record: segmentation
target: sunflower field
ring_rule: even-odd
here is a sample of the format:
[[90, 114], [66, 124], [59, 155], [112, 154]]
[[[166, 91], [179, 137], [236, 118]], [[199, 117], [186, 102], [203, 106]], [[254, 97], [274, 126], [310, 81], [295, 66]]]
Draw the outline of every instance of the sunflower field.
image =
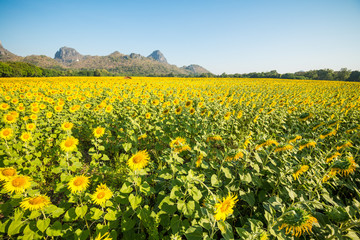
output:
[[154, 78], [136, 77], [129, 79], [118, 77], [65, 77], [61, 78], [36, 78], [0, 79], [0, 239], [137, 239], [170, 239], [174, 240], [221, 239], [359, 239], [360, 235], [360, 156], [360, 83], [343, 82], [265, 79], [244, 79]]

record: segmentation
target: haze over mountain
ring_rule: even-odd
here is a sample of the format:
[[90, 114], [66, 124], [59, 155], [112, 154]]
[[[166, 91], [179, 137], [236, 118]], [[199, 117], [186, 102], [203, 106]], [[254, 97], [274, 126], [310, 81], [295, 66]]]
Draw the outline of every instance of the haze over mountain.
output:
[[136, 75], [148, 75], [171, 74], [196, 75], [210, 72], [201, 66], [192, 64], [192, 65], [180, 67], [168, 63], [164, 55], [158, 50], [156, 50], [147, 57], [134, 53], [126, 55], [116, 51], [106, 56], [99, 56], [83, 55], [81, 54], [73, 48], [67, 47], [61, 47], [55, 54], [54, 59], [44, 55], [32, 55], [24, 57], [18, 56], [5, 49], [0, 42], [0, 61], [4, 62], [6, 61], [23, 62], [33, 64], [39, 67], [51, 69], [53, 68], [58, 69], [80, 70], [81, 69], [102, 69], [119, 74]]

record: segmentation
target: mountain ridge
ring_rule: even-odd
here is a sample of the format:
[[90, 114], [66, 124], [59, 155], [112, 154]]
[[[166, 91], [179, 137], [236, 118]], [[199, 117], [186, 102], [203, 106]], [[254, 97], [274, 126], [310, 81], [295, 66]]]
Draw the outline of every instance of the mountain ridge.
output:
[[101, 69], [118, 74], [137, 75], [137, 74], [144, 75], [174, 74], [177, 75], [199, 75], [203, 73], [211, 73], [201, 66], [192, 64], [192, 65], [182, 67], [178, 67], [175, 65], [169, 64], [167, 60], [160, 50], [156, 50], [146, 57], [136, 53], [132, 53], [128, 55], [116, 51], [105, 56], [83, 55], [73, 48], [64, 46], [59, 49], [55, 54], [53, 58], [43, 55], [31, 55], [24, 57], [18, 56], [5, 49], [0, 40], [0, 61], [5, 62], [9, 61], [30, 63], [42, 68], [53, 69], [74, 70], [97, 69]]

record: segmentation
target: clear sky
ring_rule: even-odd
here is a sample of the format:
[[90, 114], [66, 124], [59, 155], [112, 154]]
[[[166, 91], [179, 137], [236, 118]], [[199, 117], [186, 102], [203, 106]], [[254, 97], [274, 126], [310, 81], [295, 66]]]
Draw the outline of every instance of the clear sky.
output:
[[0, 0], [0, 39], [6, 49], [18, 55], [23, 56], [34, 54], [54, 57], [55, 52], [62, 46], [72, 47], [83, 55], [107, 55], [115, 51], [127, 54], [134, 52], [146, 56], [158, 49], [164, 54], [169, 63], [179, 66], [198, 64], [216, 74], [227, 73], [243, 73], [276, 70], [281, 73], [315, 69], [329, 68], [337, 70], [343, 67], [353, 70], [360, 70], [360, 0], [152, 0], [119, 0], [115, 1], [105, 0], [98, 1], [86, 0]]

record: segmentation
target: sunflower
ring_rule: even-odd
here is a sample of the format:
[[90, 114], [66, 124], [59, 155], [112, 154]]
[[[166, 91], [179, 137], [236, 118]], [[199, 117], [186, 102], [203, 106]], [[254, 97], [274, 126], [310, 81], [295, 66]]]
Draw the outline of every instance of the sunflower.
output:
[[232, 153], [231, 151], [225, 159], [225, 161], [234, 161], [239, 159], [240, 158], [244, 157], [244, 156], [243, 152], [239, 151], [238, 152], [234, 151], [232, 151]]
[[271, 140], [268, 140], [264, 142], [263, 143], [256, 146], [255, 149], [256, 150], [261, 149], [259, 148], [266, 147], [272, 145], [278, 146], [280, 144], [275, 140], [269, 139]]
[[109, 237], [109, 233], [107, 232], [104, 234], [102, 236], [100, 232], [97, 237], [96, 236], [95, 240], [111, 240], [113, 239]]
[[311, 113], [303, 113], [305, 114], [301, 114], [299, 117], [300, 122], [301, 121], [305, 121], [312, 117], [314, 115]]
[[6, 140], [10, 139], [13, 135], [13, 129], [11, 128], [4, 128], [0, 130], [0, 138], [2, 138]]
[[107, 105], [106, 109], [105, 107], [105, 112], [109, 113], [113, 110], [113, 106], [109, 105]]
[[303, 136], [297, 135], [293, 137], [288, 141], [290, 144], [297, 141], [298, 140], [302, 139], [302, 137]]
[[38, 119], [38, 116], [35, 114], [31, 114], [29, 118], [34, 121]]
[[206, 142], [213, 141], [221, 141], [222, 139], [223, 138], [219, 135], [211, 135], [207, 137]]
[[334, 159], [342, 155], [340, 154], [342, 153], [336, 152], [335, 153], [326, 159], [326, 163], [328, 163], [332, 161]]
[[219, 203], [215, 204], [215, 214], [214, 216], [217, 221], [221, 220], [225, 221], [227, 216], [228, 216], [233, 213], [233, 209], [235, 205], [235, 204], [238, 200], [236, 195], [233, 195], [229, 193], [227, 197], [222, 199], [224, 200], [223, 201], [219, 200]]
[[348, 147], [352, 147], [353, 146], [351, 142], [349, 141], [345, 141], [347, 142], [344, 142], [340, 145], [335, 148], [338, 150], [340, 150]]
[[150, 159], [149, 155], [148, 154], [147, 150], [142, 150], [144, 151], [139, 151], [128, 160], [128, 164], [129, 166], [132, 170], [143, 169], [148, 163]]
[[177, 109], [176, 107], [175, 114], [179, 115], [180, 113], [181, 115], [182, 109], [182, 108], [180, 105]]
[[307, 165], [302, 165], [296, 172], [292, 174], [294, 179], [294, 180], [298, 179], [299, 175], [303, 174], [305, 172], [309, 169], [309, 166]]
[[330, 129], [326, 129], [320, 136], [320, 139], [325, 139], [326, 137], [333, 136], [336, 134], [336, 130], [334, 129], [328, 128]]
[[80, 192], [84, 190], [88, 187], [89, 183], [89, 177], [86, 177], [83, 175], [79, 176], [77, 176], [71, 179], [68, 184], [68, 189], [73, 193]]
[[318, 222], [317, 219], [310, 214], [304, 210], [300, 208], [290, 208], [283, 216], [281, 222], [280, 221], [281, 224], [279, 228], [279, 231], [285, 228], [285, 232], [286, 234], [290, 234], [296, 237], [302, 236], [301, 235], [306, 232], [309, 233], [312, 231], [312, 226], [313, 224]]
[[55, 112], [61, 112], [63, 109], [63, 107], [58, 105], [59, 106], [55, 106], [54, 108]]
[[300, 151], [305, 148], [315, 147], [316, 146], [316, 142], [314, 141], [304, 141], [299, 147], [299, 149]]
[[91, 104], [86, 104], [84, 105], [86, 109], [90, 109], [91, 108]]
[[282, 145], [275, 148], [274, 152], [281, 152], [289, 150], [292, 150], [294, 147], [290, 144], [286, 144], [288, 145]]
[[151, 113], [146, 113], [145, 116], [146, 119], [150, 119], [151, 117]]
[[30, 132], [24, 132], [20, 137], [21, 140], [25, 142], [27, 142], [31, 140], [32, 138], [32, 136]]
[[141, 135], [138, 137], [138, 141], [139, 140], [147, 138], [147, 134], [146, 133]]
[[91, 198], [94, 203], [104, 207], [105, 204], [107, 200], [108, 200], [112, 197], [113, 193], [112, 192], [106, 185], [107, 184], [101, 184], [96, 188], [96, 192], [91, 196]]
[[187, 144], [185, 139], [180, 137], [178, 137], [176, 138], [170, 142], [170, 146], [174, 151], [175, 153], [179, 153], [187, 150], [191, 150], [191, 148]]
[[225, 121], [226, 120], [229, 120], [231, 116], [231, 112], [227, 112], [224, 116]]
[[101, 127], [98, 127], [94, 129], [93, 132], [94, 136], [97, 138], [99, 138], [103, 136], [105, 132], [105, 128]]
[[188, 108], [192, 106], [192, 101], [190, 100], [185, 103], [185, 107], [186, 107]]
[[9, 109], [10, 107], [10, 105], [6, 103], [1, 103], [0, 106], [0, 110], [3, 110], [4, 111]]
[[200, 153], [197, 157], [196, 163], [196, 167], [200, 167], [201, 164], [203, 159], [203, 155]]
[[15, 116], [11, 114], [6, 114], [3, 116], [3, 120], [5, 123], [12, 124], [10, 123], [15, 123], [17, 120], [16, 116]]
[[195, 109], [193, 108], [191, 108], [189, 112], [190, 112], [191, 116], [192, 115], [195, 113]]
[[17, 193], [21, 193], [25, 191], [25, 189], [29, 188], [31, 185], [31, 178], [27, 176], [20, 175], [16, 175], [12, 177], [4, 184], [4, 189], [8, 192], [13, 193], [14, 191]]
[[353, 157], [351, 156], [346, 158], [337, 160], [334, 162], [331, 168], [331, 170], [336, 171], [336, 173], [340, 173], [341, 175], [346, 176], [355, 172], [355, 171], [358, 166], [355, 162]]
[[36, 129], [36, 124], [34, 123], [28, 123], [30, 124], [26, 124], [26, 128], [28, 131], [32, 131]]
[[46, 115], [47, 118], [51, 118], [53, 115], [53, 113], [51, 112], [47, 112]]
[[74, 124], [69, 122], [64, 122], [61, 126], [61, 128], [65, 131], [69, 131], [73, 128]]
[[68, 138], [61, 142], [60, 146], [63, 151], [67, 152], [71, 152], [75, 150], [77, 145], [78, 145], [79, 140], [73, 137], [68, 137]]
[[16, 170], [15, 168], [11, 167], [6, 167], [4, 168], [0, 168], [0, 181], [7, 181], [13, 177], [17, 175]]
[[51, 204], [51, 202], [48, 196], [44, 195], [40, 195], [38, 196], [25, 198], [21, 203], [20, 205], [23, 209], [32, 211], [37, 210], [41, 210], [45, 208], [47, 206]]

